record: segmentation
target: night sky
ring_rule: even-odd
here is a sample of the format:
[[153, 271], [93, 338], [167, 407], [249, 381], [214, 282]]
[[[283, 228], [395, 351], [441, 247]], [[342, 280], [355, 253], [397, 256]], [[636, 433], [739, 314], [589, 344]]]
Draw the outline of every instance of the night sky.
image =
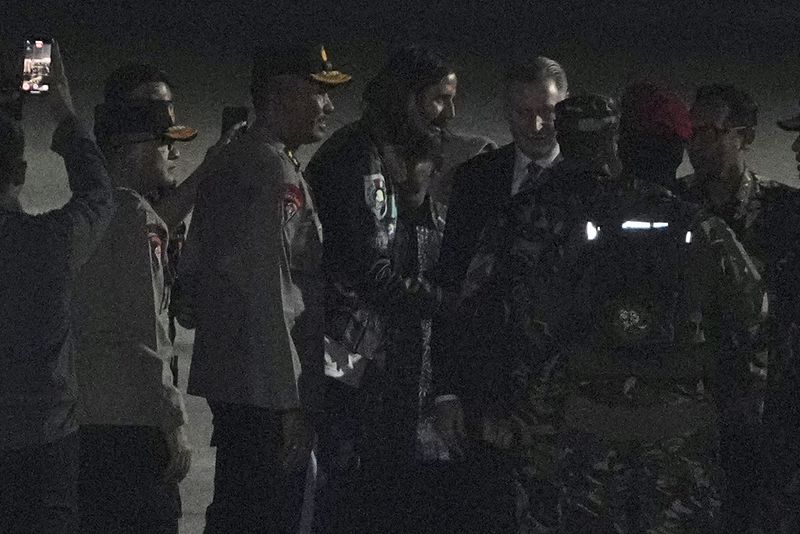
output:
[[[82, 117], [91, 121], [93, 106], [100, 101], [104, 76], [124, 61], [134, 59], [155, 63], [169, 73], [174, 82], [179, 121], [201, 128], [201, 136], [183, 151], [181, 175], [188, 175], [219, 134], [219, 117], [223, 106], [248, 104], [250, 47], [291, 40], [326, 44], [337, 68], [354, 74], [354, 83], [331, 94], [337, 109], [334, 127], [357, 118], [360, 91], [392, 45], [414, 39], [437, 43], [454, 57], [460, 81], [454, 130], [485, 134], [502, 143], [511, 140], [502, 119], [496, 84], [504, 59], [513, 53], [547, 54], [565, 65], [573, 92], [594, 91], [617, 96], [628, 82], [647, 79], [667, 86], [689, 101], [697, 85], [726, 80], [751, 91], [761, 108], [760, 128], [749, 158], [754, 168], [768, 177], [796, 184], [798, 172], [789, 148], [793, 136], [778, 130], [773, 121], [792, 110], [800, 97], [800, 2], [789, 0], [596, 1], [506, 0], [486, 1], [458, 0], [389, 2], [378, 0], [311, 1], [223, 1], [74, 0], [55, 2], [0, 0], [0, 33], [15, 40], [27, 32], [46, 32], [60, 40], [75, 102]], [[40, 210], [61, 204], [68, 195], [58, 157], [45, 153], [50, 130], [33, 126], [47, 117], [40, 102], [31, 102], [26, 111], [30, 167], [24, 202], [29, 209]], [[307, 147], [301, 155], [308, 157], [314, 148]]]

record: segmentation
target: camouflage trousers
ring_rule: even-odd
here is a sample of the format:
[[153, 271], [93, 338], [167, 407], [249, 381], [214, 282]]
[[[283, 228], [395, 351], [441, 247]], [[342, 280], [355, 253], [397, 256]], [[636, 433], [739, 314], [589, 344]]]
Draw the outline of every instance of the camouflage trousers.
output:
[[532, 447], [522, 472], [521, 484], [535, 488], [532, 493], [540, 493], [543, 486], [549, 486], [554, 495], [551, 501], [555, 509], [546, 510], [531, 497], [527, 514], [522, 514], [520, 531], [529, 533], [654, 534], [711, 534], [719, 532], [722, 474], [716, 461], [717, 439], [712, 430], [667, 438], [651, 443], [608, 443], [584, 432], [566, 431], [542, 440]]

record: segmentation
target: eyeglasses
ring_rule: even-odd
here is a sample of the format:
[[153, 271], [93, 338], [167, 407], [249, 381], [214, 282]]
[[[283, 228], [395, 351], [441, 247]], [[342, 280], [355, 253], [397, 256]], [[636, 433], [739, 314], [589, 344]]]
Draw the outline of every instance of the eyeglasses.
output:
[[701, 137], [709, 138], [708, 137], [718, 138], [732, 131], [739, 131], [749, 128], [746, 126], [741, 126], [725, 128], [721, 128], [713, 124], [704, 125], [693, 127], [692, 134], [692, 138]]

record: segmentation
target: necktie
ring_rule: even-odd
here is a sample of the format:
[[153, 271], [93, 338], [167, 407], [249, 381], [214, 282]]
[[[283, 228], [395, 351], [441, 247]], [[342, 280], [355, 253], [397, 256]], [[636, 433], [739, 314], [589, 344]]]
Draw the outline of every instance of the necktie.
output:
[[527, 169], [527, 173], [521, 184], [520, 183], [519, 191], [523, 191], [530, 188], [534, 187], [545, 169], [533, 161], [528, 164]]

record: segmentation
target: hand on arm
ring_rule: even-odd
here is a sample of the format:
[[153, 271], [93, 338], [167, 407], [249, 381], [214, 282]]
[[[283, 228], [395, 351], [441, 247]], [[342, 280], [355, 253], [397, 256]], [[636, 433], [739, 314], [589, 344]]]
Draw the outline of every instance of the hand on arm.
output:
[[442, 440], [448, 448], [451, 459], [456, 460], [465, 458], [465, 450], [466, 438], [463, 409], [460, 400], [454, 395], [444, 395], [437, 398], [435, 402], [435, 414], [434, 425], [437, 432]]
[[281, 454], [284, 468], [288, 471], [299, 471], [306, 468], [310, 454], [314, 446], [315, 438], [314, 430], [304, 413], [300, 409], [287, 410], [282, 415], [282, 426], [283, 444]]
[[169, 458], [168, 464], [161, 478], [166, 482], [180, 482], [186, 477], [191, 467], [192, 455], [192, 451], [186, 431], [186, 425], [185, 424], [164, 432], [165, 439]]

